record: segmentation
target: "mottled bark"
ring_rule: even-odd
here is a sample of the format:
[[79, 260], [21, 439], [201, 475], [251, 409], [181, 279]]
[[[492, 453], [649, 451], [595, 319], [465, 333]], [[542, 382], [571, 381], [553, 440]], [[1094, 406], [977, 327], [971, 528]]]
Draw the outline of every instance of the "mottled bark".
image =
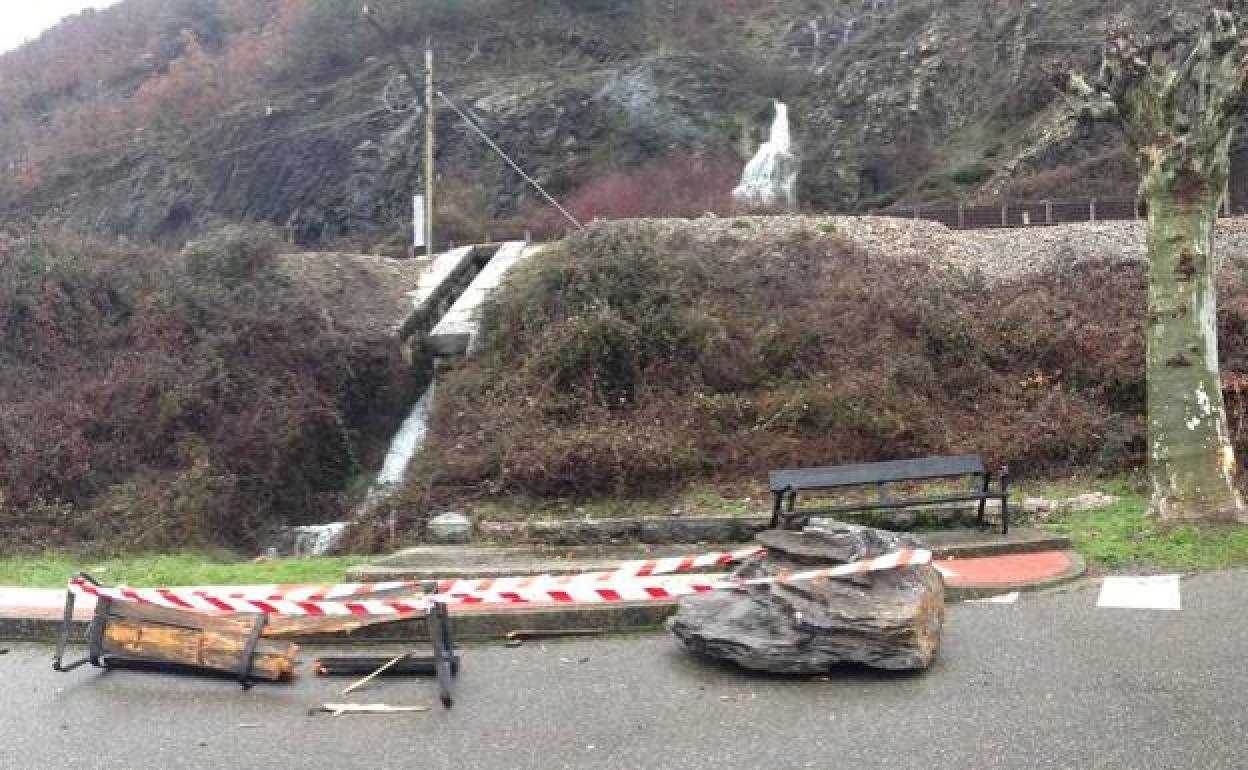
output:
[[1228, 433], [1219, 376], [1216, 328], [1213, 241], [1217, 196], [1196, 206], [1175, 196], [1171, 189], [1145, 193], [1150, 206], [1148, 244], [1151, 269], [1149, 300], [1147, 355], [1149, 465], [1153, 488], [1152, 511], [1163, 519], [1210, 518], [1239, 515], [1242, 505], [1234, 485], [1235, 461]]
[[1199, 32], [1143, 44], [1120, 32], [1111, 32], [1101, 71], [1093, 84], [1073, 74], [1062, 74], [1057, 84], [1079, 100], [1078, 113], [1084, 119], [1117, 121], [1137, 155], [1141, 176], [1141, 194], [1148, 207], [1148, 252], [1150, 260], [1147, 357], [1149, 446], [1148, 458], [1153, 489], [1152, 513], [1164, 519], [1246, 518], [1235, 484], [1236, 466], [1229, 435], [1220, 383], [1216, 326], [1214, 227], [1229, 168], [1228, 150], [1234, 118], [1244, 111], [1245, 84], [1248, 79], [1248, 42], [1239, 34], [1239, 0], [1228, 10], [1212, 10]]

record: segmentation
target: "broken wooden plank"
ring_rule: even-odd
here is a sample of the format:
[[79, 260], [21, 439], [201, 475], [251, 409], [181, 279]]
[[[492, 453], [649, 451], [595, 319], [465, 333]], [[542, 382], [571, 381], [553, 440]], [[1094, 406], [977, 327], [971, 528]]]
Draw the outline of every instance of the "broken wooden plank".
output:
[[[255, 619], [222, 617], [121, 602], [110, 607], [103, 629], [102, 648], [103, 655], [160, 663], [193, 666], [229, 674], [240, 674], [248, 642]], [[292, 677], [298, 645], [261, 639], [257, 641], [250, 669], [251, 678], [273, 681], [287, 680]]]

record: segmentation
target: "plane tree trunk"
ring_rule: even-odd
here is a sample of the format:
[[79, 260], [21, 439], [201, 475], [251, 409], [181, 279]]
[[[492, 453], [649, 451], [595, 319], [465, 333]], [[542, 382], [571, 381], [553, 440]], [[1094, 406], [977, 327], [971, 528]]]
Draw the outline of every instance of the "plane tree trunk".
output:
[[1240, 33], [1240, 6], [1245, 0], [1235, 0], [1229, 10], [1212, 10], [1197, 35], [1141, 44], [1120, 30], [1111, 31], [1099, 77], [1092, 84], [1075, 74], [1061, 73], [1056, 81], [1063, 91], [1076, 97], [1081, 118], [1117, 121], [1136, 154], [1141, 176], [1141, 195], [1148, 208], [1149, 303], [1146, 328], [1147, 352], [1148, 458], [1153, 491], [1151, 512], [1162, 519], [1245, 519], [1245, 508], [1235, 485], [1236, 465], [1229, 434], [1220, 381], [1216, 327], [1214, 229], [1229, 170], [1229, 147], [1234, 119], [1243, 112], [1248, 72], [1248, 42]]

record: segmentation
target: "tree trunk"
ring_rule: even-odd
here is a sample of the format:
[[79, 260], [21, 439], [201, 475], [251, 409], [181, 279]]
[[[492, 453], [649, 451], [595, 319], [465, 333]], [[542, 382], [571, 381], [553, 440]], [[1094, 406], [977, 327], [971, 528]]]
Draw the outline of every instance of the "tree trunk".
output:
[[1100, 71], [1094, 84], [1072, 72], [1058, 72], [1053, 82], [1076, 100], [1079, 119], [1117, 121], [1137, 157], [1141, 173], [1141, 193], [1149, 208], [1148, 244], [1150, 277], [1147, 335], [1148, 454], [1153, 490], [1151, 513], [1164, 520], [1216, 519], [1248, 521], [1235, 484], [1236, 466], [1221, 393], [1217, 339], [1214, 234], [1217, 212], [1229, 174], [1229, 147], [1233, 127], [1248, 111], [1248, 36], [1240, 32], [1248, 0], [1226, 0], [1226, 8], [1210, 8], [1200, 29], [1182, 27], [1182, 20], [1171, 16], [1161, 19], [1160, 29], [1172, 34], [1148, 41], [1135, 40], [1124, 26], [1111, 25]]
[[1153, 155], [1152, 167], [1144, 169], [1142, 191], [1149, 207], [1148, 250], [1151, 270], [1147, 335], [1147, 376], [1149, 461], [1153, 492], [1151, 512], [1163, 520], [1243, 518], [1243, 504], [1234, 484], [1235, 464], [1220, 385], [1216, 322], [1216, 264], [1213, 248], [1218, 203], [1228, 164], [1224, 147], [1208, 165], [1193, 163], [1191, 157], [1176, 165], [1166, 152]]

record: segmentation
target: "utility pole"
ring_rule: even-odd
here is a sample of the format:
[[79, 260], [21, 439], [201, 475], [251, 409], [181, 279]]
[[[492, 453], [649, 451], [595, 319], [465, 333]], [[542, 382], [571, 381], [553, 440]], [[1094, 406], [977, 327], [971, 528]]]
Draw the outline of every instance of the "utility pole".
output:
[[434, 59], [431, 38], [427, 38], [425, 54], [425, 107], [426, 117], [425, 140], [424, 189], [425, 217], [425, 236], [426, 256], [432, 257], [434, 250], [434, 197], [433, 193], [434, 181], [434, 147], [436, 123], [435, 116], [435, 95], [433, 69]]
[[[425, 93], [424, 108], [426, 117], [424, 171], [424, 235], [426, 256], [432, 257], [434, 246], [434, 228], [433, 224], [434, 204], [434, 179], [435, 105], [436, 91], [434, 87], [433, 72], [434, 61], [431, 37], [427, 37], [425, 51]], [[376, 33], [411, 88], [417, 88], [418, 79], [397, 45], [390, 36], [385, 27], [374, 15], [366, 3], [362, 8], [363, 19]]]

